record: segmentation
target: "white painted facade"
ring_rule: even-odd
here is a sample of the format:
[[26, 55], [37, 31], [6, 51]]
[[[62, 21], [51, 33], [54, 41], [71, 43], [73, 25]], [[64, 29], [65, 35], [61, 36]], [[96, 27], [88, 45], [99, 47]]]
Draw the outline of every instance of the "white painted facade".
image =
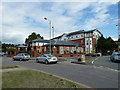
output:
[[99, 32], [95, 30], [94, 32], [93, 30], [93, 38], [96, 38], [96, 40], [100, 39], [98, 38], [102, 36]]
[[82, 33], [80, 34], [72, 35], [67, 37], [67, 40], [71, 40], [80, 39], [84, 38], [84, 34]]
[[88, 53], [92, 53], [93, 48], [92, 47], [92, 38], [85, 38], [85, 52]]
[[[43, 43], [37, 42], [33, 42], [32, 45], [33, 46], [42, 46], [43, 44]], [[45, 46], [45, 44], [46, 44], [48, 43], [44, 43]]]

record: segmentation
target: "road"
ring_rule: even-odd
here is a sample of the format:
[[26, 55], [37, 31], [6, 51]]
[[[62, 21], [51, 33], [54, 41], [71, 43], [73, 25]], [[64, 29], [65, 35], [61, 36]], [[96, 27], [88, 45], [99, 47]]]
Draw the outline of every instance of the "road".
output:
[[97, 59], [93, 61], [93, 63], [95, 66], [99, 66], [111, 69], [116, 70], [120, 70], [120, 63], [115, 63], [110, 61], [110, 56], [101, 56], [103, 57], [98, 57]]
[[76, 64], [68, 62], [60, 62], [57, 64], [52, 64], [46, 65], [41, 63], [37, 63], [33, 60], [29, 61], [12, 61], [12, 59], [11, 58], [3, 57], [2, 59], [2, 63], [5, 64], [19, 65], [34, 69], [43, 71], [53, 74], [69, 79], [83, 84], [94, 88], [118, 88], [118, 71], [111, 70], [106, 68], [97, 67], [90, 65], [86, 65]]

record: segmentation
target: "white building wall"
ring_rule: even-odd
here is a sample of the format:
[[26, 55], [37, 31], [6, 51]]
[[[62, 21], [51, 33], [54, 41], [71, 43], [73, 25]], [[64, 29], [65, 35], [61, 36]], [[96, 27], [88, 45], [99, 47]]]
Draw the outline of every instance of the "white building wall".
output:
[[98, 40], [98, 38], [102, 36], [101, 35], [98, 31], [94, 30], [96, 31], [93, 31], [93, 38], [97, 38], [95, 39]]
[[72, 35], [66, 38], [68, 38], [68, 40], [70, 40], [80, 39], [84, 38], [84, 34], [82, 33], [80, 34]]
[[85, 49], [86, 53], [93, 53], [91, 52], [93, 48], [92, 47], [92, 38], [85, 38]]
[[66, 34], [64, 35], [60, 38], [60, 41], [66, 41], [67, 39]]

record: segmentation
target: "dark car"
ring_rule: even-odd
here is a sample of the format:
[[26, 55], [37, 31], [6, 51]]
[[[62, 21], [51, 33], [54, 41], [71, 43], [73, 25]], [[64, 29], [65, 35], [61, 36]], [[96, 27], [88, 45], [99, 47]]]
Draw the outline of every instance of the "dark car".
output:
[[120, 52], [113, 52], [110, 58], [111, 61], [114, 62], [120, 62]]
[[28, 61], [30, 59], [30, 55], [27, 53], [20, 53], [15, 56], [13, 58], [14, 62], [16, 60], [22, 61], [23, 60]]

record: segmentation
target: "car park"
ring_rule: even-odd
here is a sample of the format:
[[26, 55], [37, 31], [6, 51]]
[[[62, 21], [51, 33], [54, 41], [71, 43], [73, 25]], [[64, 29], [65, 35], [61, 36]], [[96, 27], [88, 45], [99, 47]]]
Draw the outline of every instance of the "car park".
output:
[[120, 52], [113, 52], [110, 58], [111, 61], [114, 62], [120, 62]]
[[37, 57], [36, 60], [37, 63], [42, 62], [46, 64], [51, 63], [57, 63], [58, 61], [57, 57], [54, 56], [50, 54], [44, 54], [40, 57]]
[[28, 61], [30, 59], [30, 55], [27, 53], [20, 53], [15, 56], [13, 58], [14, 62], [16, 60], [22, 61], [23, 60]]

